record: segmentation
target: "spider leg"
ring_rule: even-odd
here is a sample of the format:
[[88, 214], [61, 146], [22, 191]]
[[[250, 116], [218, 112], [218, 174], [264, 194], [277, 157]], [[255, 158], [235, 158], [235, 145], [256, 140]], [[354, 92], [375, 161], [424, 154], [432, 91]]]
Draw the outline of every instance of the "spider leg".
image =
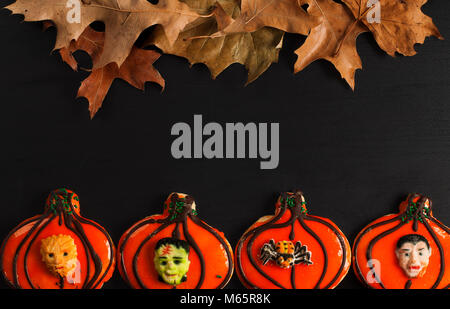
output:
[[298, 241], [295, 246], [294, 257], [294, 263], [297, 264], [303, 263], [307, 265], [310, 265], [314, 263], [311, 260], [311, 252], [307, 250], [307, 246], [306, 245], [302, 245], [300, 241]]
[[273, 239], [272, 238], [269, 242], [269, 243], [264, 244], [260, 252], [260, 258], [262, 262], [263, 266], [264, 265], [270, 260], [276, 260], [277, 256], [278, 256], [276, 252], [275, 245], [275, 243]]

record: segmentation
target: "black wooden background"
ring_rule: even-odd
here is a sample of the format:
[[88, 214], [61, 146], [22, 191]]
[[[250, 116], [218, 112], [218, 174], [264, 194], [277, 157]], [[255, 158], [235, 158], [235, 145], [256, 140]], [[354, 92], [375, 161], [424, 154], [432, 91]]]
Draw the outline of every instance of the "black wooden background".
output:
[[[370, 34], [361, 35], [357, 42], [364, 69], [357, 72], [357, 88], [353, 93], [330, 63], [317, 61], [297, 75], [293, 75], [294, 51], [303, 41], [303, 37], [288, 34], [279, 61], [255, 82], [244, 88], [246, 72], [243, 66], [233, 65], [214, 81], [204, 65], [189, 66], [185, 59], [164, 55], [155, 65], [166, 80], [167, 86], [164, 92], [157, 86], [148, 83], [144, 93], [121, 81], [115, 82], [95, 119], [90, 121], [86, 99], [75, 99], [79, 84], [88, 73], [75, 73], [55, 54], [51, 54], [55, 38], [55, 31], [42, 32], [40, 23], [21, 23], [22, 16], [10, 16], [8, 11], [0, 10], [0, 143], [0, 191], [1, 197], [0, 238], [21, 221], [42, 211], [47, 194], [54, 189], [67, 186], [79, 194], [83, 215], [102, 224], [117, 242], [124, 231], [139, 219], [161, 211], [166, 196], [173, 191], [189, 193], [196, 198], [200, 217], [225, 233], [233, 248], [243, 232], [259, 217], [273, 213], [273, 205], [279, 192], [298, 188], [304, 191], [312, 214], [330, 218], [344, 231], [350, 242], [367, 223], [387, 213], [396, 212], [398, 204], [410, 192], [421, 192], [433, 198], [435, 217], [450, 225], [450, 109], [449, 40], [427, 39], [424, 45], [417, 45], [418, 56], [391, 58], [379, 48]], [[178, 121], [192, 123], [194, 114], [202, 114], [205, 122], [280, 122], [280, 166], [275, 170], [259, 170], [259, 160], [174, 160], [170, 153], [170, 127]], [[424, 11], [432, 17], [444, 37], [450, 38], [450, 2], [433, 0], [424, 6]], [[338, 288], [362, 288], [351, 270]], [[117, 271], [104, 288], [126, 288]], [[227, 288], [243, 288], [235, 275]]]

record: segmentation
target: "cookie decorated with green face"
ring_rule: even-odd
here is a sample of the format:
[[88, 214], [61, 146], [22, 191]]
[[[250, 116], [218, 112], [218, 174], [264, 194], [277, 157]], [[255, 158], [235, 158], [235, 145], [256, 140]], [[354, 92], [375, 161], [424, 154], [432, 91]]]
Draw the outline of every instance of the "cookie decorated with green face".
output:
[[381, 289], [423, 289], [450, 288], [450, 271], [448, 265], [450, 265], [450, 229], [433, 216], [431, 199], [420, 194], [411, 194], [400, 205], [398, 213], [384, 216], [367, 225], [357, 236], [353, 245], [353, 267], [357, 276], [367, 287]]
[[232, 275], [234, 266], [232, 249], [223, 233], [210, 226], [199, 218], [194, 199], [186, 194], [178, 193], [172, 193], [165, 202], [163, 213], [150, 216], [138, 221], [123, 234], [118, 245], [118, 257], [120, 274], [131, 287], [139, 289], [213, 289], [225, 287]]
[[345, 236], [331, 220], [310, 214], [306, 206], [306, 202], [301, 192], [298, 191], [294, 193], [289, 192], [281, 194], [275, 205], [275, 214], [261, 218], [250, 227], [239, 240], [235, 252], [237, 273], [240, 280], [247, 288], [253, 288], [270, 289], [274, 288], [291, 289], [334, 288], [346, 275], [350, 266], [351, 252], [349, 244]]
[[1, 272], [11, 286], [15, 288], [35, 289], [90, 289], [101, 288], [104, 283], [111, 278], [115, 265], [115, 248], [112, 240], [104, 228], [96, 222], [81, 216], [79, 198], [74, 192], [66, 189], [59, 189], [52, 192], [47, 200], [44, 212], [24, 221], [12, 230], [3, 242], [0, 253], [1, 263]]

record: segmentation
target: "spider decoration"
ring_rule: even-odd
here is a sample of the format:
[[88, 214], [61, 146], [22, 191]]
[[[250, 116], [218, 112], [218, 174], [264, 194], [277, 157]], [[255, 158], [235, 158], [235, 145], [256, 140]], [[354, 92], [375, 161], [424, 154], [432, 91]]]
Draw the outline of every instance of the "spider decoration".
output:
[[269, 243], [265, 243], [261, 249], [260, 258], [264, 266], [270, 259], [276, 262], [276, 264], [282, 268], [289, 268], [294, 265], [302, 263], [308, 265], [314, 264], [311, 260], [311, 252], [307, 250], [307, 245], [302, 245], [300, 241], [297, 241], [295, 245], [290, 241], [280, 241], [276, 243], [272, 238]]

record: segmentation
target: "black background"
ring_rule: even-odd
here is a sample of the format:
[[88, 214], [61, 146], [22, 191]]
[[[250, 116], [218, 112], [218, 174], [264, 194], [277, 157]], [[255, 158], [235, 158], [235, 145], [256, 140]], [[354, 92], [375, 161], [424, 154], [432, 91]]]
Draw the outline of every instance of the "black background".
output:
[[[304, 191], [310, 213], [332, 219], [343, 231], [351, 242], [364, 225], [385, 214], [396, 212], [398, 204], [410, 192], [422, 192], [432, 197], [435, 216], [446, 224], [450, 224], [450, 108], [448, 97], [450, 89], [449, 58], [450, 1], [431, 1], [422, 10], [430, 15], [446, 40], [427, 39], [424, 45], [417, 45], [418, 56], [390, 58], [377, 46], [371, 34], [362, 34], [356, 43], [363, 62], [363, 71], [357, 71], [355, 93], [348, 87], [331, 64], [325, 61], [317, 61], [298, 74], [293, 75], [294, 51], [303, 41], [302, 37], [288, 33], [279, 61], [255, 82], [244, 88], [247, 73], [242, 65], [233, 65], [213, 81], [205, 65], [190, 67], [185, 59], [164, 55], [155, 65], [166, 80], [165, 92], [153, 84], [148, 84], [144, 93], [119, 80], [114, 83], [101, 109], [93, 121], [89, 119], [88, 107], [86, 99], [75, 99], [79, 84], [88, 73], [74, 73], [56, 54], [50, 55], [55, 39], [55, 31], [42, 32], [40, 23], [20, 23], [22, 16], [9, 16], [9, 11], [0, 9], [0, 143], [0, 189], [1, 197], [0, 238], [4, 237], [19, 222], [42, 211], [46, 197], [51, 190], [61, 187], [70, 188], [80, 195], [82, 215], [103, 224], [116, 242], [124, 231], [139, 219], [160, 212], [166, 196], [173, 191], [188, 193], [195, 197], [200, 217], [211, 225], [223, 231], [234, 248], [242, 233], [259, 217], [273, 213], [273, 205], [279, 192], [298, 188]], [[172, 125], [178, 122], [193, 123], [193, 114], [202, 114], [205, 122], [280, 122], [280, 166], [274, 170], [259, 170], [259, 160], [174, 160], [170, 153]], [[338, 288], [362, 288], [351, 270]], [[126, 288], [117, 271], [104, 288]], [[235, 275], [226, 288], [243, 288]]]

